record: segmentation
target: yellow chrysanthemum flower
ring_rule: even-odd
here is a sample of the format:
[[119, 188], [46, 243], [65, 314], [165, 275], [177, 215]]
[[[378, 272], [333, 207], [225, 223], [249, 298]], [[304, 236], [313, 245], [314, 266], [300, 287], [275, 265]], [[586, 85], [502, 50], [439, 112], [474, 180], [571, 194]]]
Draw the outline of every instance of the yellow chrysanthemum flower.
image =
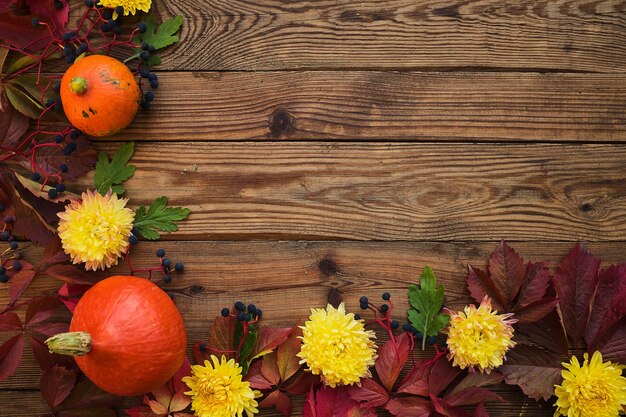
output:
[[[131, 14], [134, 15], [138, 9], [139, 10], [146, 12], [148, 12], [151, 6], [151, 0], [101, 0], [98, 4], [105, 7], [114, 9], [119, 6], [123, 7], [124, 11], [124, 16]], [[113, 19], [117, 19], [118, 15], [114, 10], [113, 15]]]
[[64, 251], [72, 258], [73, 263], [85, 262], [85, 268], [93, 270], [104, 269], [117, 264], [119, 258], [126, 250], [128, 246], [128, 240], [133, 226], [134, 212], [126, 207], [127, 199], [120, 199], [110, 192], [105, 196], [89, 190], [82, 194], [82, 201], [75, 201], [67, 206], [65, 212], [59, 214], [60, 221], [58, 231]]
[[212, 363], [206, 359], [203, 365], [192, 365], [192, 376], [185, 377], [181, 380], [191, 389], [184, 394], [191, 396], [191, 405], [195, 416], [202, 417], [242, 417], [244, 412], [249, 417], [258, 412], [256, 398], [262, 396], [261, 392], [250, 388], [250, 382], [242, 382], [242, 368], [232, 359], [226, 361], [225, 355], [221, 357], [221, 362], [216, 356], [211, 355]]
[[373, 365], [376, 358], [376, 346], [373, 340], [375, 336], [372, 331], [365, 330], [363, 321], [355, 319], [352, 313], [346, 314], [344, 305], [342, 302], [336, 310], [330, 303], [326, 309], [311, 309], [311, 314], [308, 321], [301, 327], [303, 331], [301, 351], [297, 354], [301, 359], [300, 364], [305, 363], [313, 374], [319, 374], [325, 384], [330, 386], [358, 384], [361, 378], [371, 377], [369, 367]]
[[512, 341], [513, 331], [512, 324], [517, 321], [510, 318], [512, 314], [497, 315], [497, 311], [491, 311], [491, 301], [486, 295], [479, 307], [472, 305], [465, 307], [464, 311], [451, 313], [450, 323], [446, 331], [448, 336], [447, 343], [449, 351], [448, 358], [453, 360], [453, 365], [462, 368], [478, 369], [482, 372], [490, 373], [490, 371], [502, 365], [507, 351], [516, 344]]
[[562, 415], [569, 417], [616, 417], [623, 412], [623, 407], [626, 403], [626, 379], [622, 375], [623, 366], [609, 362], [603, 362], [601, 352], [595, 351], [590, 362], [588, 353], [584, 353], [584, 361], [581, 367], [577, 358], [573, 356], [570, 363], [562, 363], [566, 370], [562, 370], [563, 384], [555, 386], [555, 393], [557, 397], [555, 417]]

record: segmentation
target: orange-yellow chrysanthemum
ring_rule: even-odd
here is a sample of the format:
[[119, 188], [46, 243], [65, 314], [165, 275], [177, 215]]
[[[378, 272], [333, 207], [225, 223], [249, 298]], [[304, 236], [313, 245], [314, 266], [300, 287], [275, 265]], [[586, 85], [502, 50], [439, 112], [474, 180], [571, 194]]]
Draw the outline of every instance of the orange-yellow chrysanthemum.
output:
[[191, 406], [195, 416], [202, 417], [242, 417], [244, 412], [250, 417], [258, 412], [256, 399], [262, 395], [259, 391], [250, 389], [250, 383], [242, 381], [242, 369], [233, 359], [227, 360], [223, 355], [220, 361], [216, 356], [211, 355], [212, 363], [206, 359], [203, 365], [192, 365], [192, 375], [181, 380], [191, 389], [184, 394], [191, 396]]
[[596, 351], [589, 362], [588, 353], [584, 353], [584, 361], [581, 367], [577, 358], [573, 356], [570, 362], [561, 364], [567, 369], [562, 371], [563, 383], [555, 386], [555, 393], [557, 397], [555, 417], [562, 415], [569, 417], [616, 417], [623, 412], [623, 408], [626, 404], [626, 379], [622, 375], [623, 366], [609, 362], [603, 362], [601, 353]]
[[134, 212], [126, 207], [127, 199], [120, 199], [110, 192], [103, 196], [99, 193], [88, 190], [82, 194], [82, 201], [75, 201], [67, 206], [65, 212], [59, 213], [60, 222], [58, 228], [58, 232], [64, 250], [72, 259], [73, 263], [85, 263], [85, 268], [93, 270], [104, 269], [117, 264], [119, 257], [126, 251], [131, 230], [133, 226]]
[[308, 321], [301, 327], [303, 332], [301, 351], [297, 354], [301, 359], [300, 363], [305, 364], [313, 374], [319, 374], [325, 384], [331, 386], [358, 384], [361, 378], [371, 377], [369, 367], [373, 365], [376, 358], [376, 346], [373, 340], [375, 336], [372, 331], [365, 330], [363, 321], [355, 319], [354, 314], [345, 312], [344, 304], [342, 302], [336, 310], [330, 303], [326, 309], [311, 309], [311, 314]]
[[[123, 7], [124, 11], [123, 13], [125, 16], [130, 14], [134, 15], [138, 9], [147, 13], [151, 6], [151, 0], [100, 0], [98, 4], [105, 7], [114, 9], [119, 6]], [[118, 15], [114, 10], [113, 15], [113, 19], [117, 19]]]
[[490, 373], [490, 371], [502, 365], [507, 351], [516, 344], [512, 341], [513, 333], [512, 324], [517, 321], [510, 318], [513, 314], [504, 314], [498, 315], [496, 311], [491, 311], [491, 301], [486, 295], [478, 308], [474, 305], [466, 306], [463, 312], [451, 312], [450, 323], [446, 331], [448, 336], [447, 343], [449, 351], [448, 358], [453, 360], [453, 365], [462, 368], [478, 369], [482, 372]]

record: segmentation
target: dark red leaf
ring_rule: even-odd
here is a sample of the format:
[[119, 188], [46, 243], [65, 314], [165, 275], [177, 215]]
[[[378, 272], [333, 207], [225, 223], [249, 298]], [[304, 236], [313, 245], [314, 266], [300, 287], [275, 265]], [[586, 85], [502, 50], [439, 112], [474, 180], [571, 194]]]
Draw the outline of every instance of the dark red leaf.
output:
[[19, 16], [9, 12], [5, 13], [0, 13], [0, 38], [9, 44], [18, 48], [22, 48], [31, 45], [27, 50], [36, 51], [44, 46], [50, 38], [46, 29], [41, 25], [36, 28], [32, 25], [32, 15]]
[[[52, 187], [46, 186], [42, 188], [41, 184], [19, 174], [15, 174], [16, 180], [14, 184], [16, 190], [22, 199], [32, 207], [36, 207], [38, 212], [46, 222], [51, 223], [58, 221], [58, 213], [64, 210], [66, 204], [65, 202], [72, 193], [64, 192], [62, 198], [52, 199], [48, 196], [48, 190]], [[55, 240], [58, 239], [54, 237], [49, 240]]]
[[277, 411], [286, 417], [290, 417], [291, 413], [291, 401], [287, 395], [278, 390], [276, 390], [271, 393], [259, 403], [259, 407], [262, 408], [275, 407]]
[[529, 304], [515, 312], [514, 318], [518, 320], [519, 323], [530, 323], [538, 321], [553, 311], [560, 301], [557, 298], [549, 297], [539, 301]]
[[109, 393], [108, 393], [100, 389], [89, 380], [84, 380], [76, 385], [70, 394], [63, 403], [61, 403], [58, 409], [61, 410], [72, 410], [93, 408], [116, 405], [122, 398]]
[[307, 393], [312, 386], [317, 386], [320, 382], [319, 376], [307, 372], [303, 372], [290, 384], [284, 388], [283, 388], [287, 393], [295, 395], [303, 395]]
[[184, 394], [185, 393], [181, 391], [175, 393], [170, 403], [169, 408], [169, 412], [178, 412], [183, 410], [187, 408], [191, 402], [191, 397]]
[[559, 301], [559, 306], [567, 335], [575, 344], [579, 343], [588, 322], [592, 297], [595, 291], [598, 280], [598, 270], [600, 262], [579, 242], [557, 267], [554, 277], [554, 283]]
[[61, 304], [57, 297], [51, 296], [44, 296], [35, 299], [29, 303], [25, 318], [26, 323], [25, 324], [26, 327], [31, 326], [46, 320], [50, 319], [61, 305]]
[[429, 393], [432, 395], [437, 396], [458, 376], [461, 371], [461, 369], [452, 366], [445, 356], [443, 356], [436, 360], [432, 367], [429, 378]]
[[474, 412], [474, 417], [489, 417], [489, 415], [484, 405], [485, 404], [481, 402], [476, 408]]
[[76, 369], [77, 367], [75, 362], [72, 356], [53, 354], [49, 352], [49, 349], [44, 342], [34, 337], [30, 337], [31, 346], [36, 359], [41, 369], [45, 370], [56, 365], [69, 369]]
[[562, 379], [561, 374], [562, 368], [559, 358], [541, 349], [526, 345], [519, 345], [508, 353], [507, 363], [497, 369], [505, 376], [505, 383], [519, 386], [528, 397], [538, 400], [542, 398], [546, 400], [552, 396], [554, 392], [554, 385], [560, 383]]
[[256, 358], [271, 352], [284, 342], [292, 331], [292, 328], [276, 328], [269, 326], [261, 326], [258, 330], [258, 334], [255, 345], [250, 356], [250, 361]]
[[278, 346], [277, 353], [277, 363], [282, 382], [285, 381], [295, 374], [300, 368], [299, 357], [296, 355], [300, 352], [301, 346], [302, 329], [299, 328], [299, 322], [292, 330], [284, 342]]
[[[58, 168], [60, 164], [66, 164], [69, 168], [68, 172], [63, 174], [65, 179], [75, 179], [89, 172], [94, 168], [97, 157], [97, 153], [88, 139], [84, 138], [80, 138], [76, 143], [78, 148], [69, 156], [63, 155], [61, 147], [45, 147], [37, 149], [35, 156], [35, 161], [45, 173], [53, 174], [58, 173]], [[26, 163], [21, 164], [26, 166]]]
[[45, 267], [46, 265], [50, 265], [69, 261], [69, 255], [65, 254], [62, 248], [62, 243], [61, 239], [57, 235], [48, 242], [44, 249], [42, 257], [41, 268]]
[[386, 404], [385, 409], [395, 416], [404, 417], [430, 417], [432, 412], [434, 411], [430, 402], [424, 398], [414, 397], [399, 397], [391, 400]]
[[10, 280], [9, 291], [9, 304], [14, 304], [25, 290], [29, 286], [36, 274], [36, 270], [29, 264], [22, 262], [23, 266], [23, 269], [12, 276]]
[[362, 403], [362, 407], [364, 406], [370, 408], [380, 407], [385, 405], [390, 398], [389, 393], [380, 385], [373, 380], [368, 378], [361, 381], [361, 386], [351, 386], [349, 389], [349, 393], [351, 398], [356, 401]]
[[0, 315], [0, 332], [5, 331], [13, 331], [22, 330], [22, 325], [21, 321], [19, 317], [16, 313], [10, 312], [6, 312]]
[[13, 224], [13, 233], [19, 236], [23, 236], [34, 243], [45, 245], [50, 240], [56, 237], [56, 231], [31, 204], [18, 194], [14, 187], [13, 209], [16, 220]]
[[16, 146], [23, 135], [29, 127], [30, 119], [26, 116], [14, 109], [10, 104], [4, 93], [0, 92], [0, 143], [7, 148], [12, 148]]
[[524, 280], [525, 272], [523, 259], [509, 246], [503, 240], [489, 258], [489, 266], [488, 268], [490, 277], [495, 286], [497, 299], [502, 306], [510, 306], [516, 298], [519, 291]]
[[589, 320], [584, 336], [588, 346], [595, 346], [598, 339], [602, 337], [605, 332], [626, 315], [626, 278], [626, 264], [622, 264], [617, 266], [612, 266], [599, 272], [598, 286], [595, 294], [594, 301]]
[[469, 417], [468, 413], [462, 409], [454, 406], [439, 398], [431, 395], [431, 401], [436, 412], [437, 412], [443, 416], [448, 417]]
[[40, 390], [42, 395], [48, 404], [53, 409], [66, 399], [76, 384], [77, 372], [72, 369], [68, 369], [58, 366], [53, 366], [42, 373], [40, 380]]
[[543, 262], [533, 263], [530, 262], [526, 264], [525, 271], [525, 276], [516, 305], [516, 310], [520, 308], [537, 302], [543, 299], [549, 286], [550, 286], [551, 276], [547, 263]]
[[375, 367], [377, 374], [381, 381], [388, 391], [391, 391], [407, 360], [410, 346], [410, 340], [406, 331], [396, 338], [395, 346], [390, 338], [378, 351], [378, 357], [375, 363]]
[[504, 376], [500, 373], [495, 371], [493, 371], [488, 374], [479, 372], [472, 372], [468, 373], [466, 377], [462, 381], [455, 385], [453, 389], [447, 392], [446, 396], [443, 398], [446, 399], [455, 394], [468, 388], [477, 387], [482, 387], [494, 385], [499, 384], [504, 380]]
[[69, 329], [69, 323], [52, 323], [46, 322], [44, 323], [40, 323], [33, 326], [29, 329], [34, 333], [36, 333], [45, 337], [48, 338], [57, 334], [67, 332]]
[[497, 292], [495, 285], [487, 273], [478, 268], [468, 265], [468, 274], [466, 279], [469, 291], [472, 297], [480, 304], [486, 295], [492, 300], [492, 305], [495, 310], [502, 311], [506, 310], [499, 300], [503, 297]]
[[553, 352], [565, 355], [568, 349], [568, 342], [560, 319], [556, 311], [552, 311], [542, 319], [534, 323], [518, 323], [517, 330], [521, 333], [525, 334], [534, 343]]
[[70, 311], [73, 312], [80, 298], [92, 285], [72, 284], [65, 283], [59, 290], [58, 292], [61, 302], [63, 302]]
[[[198, 341], [194, 344], [194, 345], [192, 349], [195, 361], [198, 364], [204, 364], [205, 361], [210, 361], [211, 352], [207, 349], [206, 348], [206, 342]], [[206, 349], [202, 350], [200, 347], [204, 345]]]
[[24, 344], [24, 335], [20, 333], [7, 340], [0, 348], [0, 381], [2, 381], [14, 374], [20, 363], [22, 357]]
[[317, 417], [315, 405], [315, 390], [313, 386], [311, 386], [308, 392], [303, 406], [302, 415], [304, 417]]
[[269, 381], [276, 386], [280, 383], [281, 379], [279, 370], [277, 362], [277, 352], [273, 352], [265, 356], [261, 362], [261, 374]]
[[253, 362], [244, 378], [244, 379], [250, 383], [250, 387], [254, 389], [263, 390], [268, 390], [272, 388], [273, 384], [266, 378], [262, 375], [261, 371], [261, 367], [262, 361], [261, 360]]
[[482, 387], [470, 387], [459, 391], [445, 397], [445, 401], [452, 406], [461, 406], [472, 405], [484, 402], [505, 402], [505, 400], [494, 392]]
[[428, 359], [423, 359], [425, 360], [418, 361], [409, 371], [401, 383], [397, 391], [399, 393], [404, 393], [429, 397], [429, 379], [432, 366], [432, 361]]
[[150, 408], [144, 406], [140, 406], [138, 407], [134, 407], [130, 409], [120, 410], [122, 411], [130, 417], [154, 417], [155, 415], [151, 410]]
[[207, 342], [207, 352], [215, 354], [219, 352], [220, 355], [224, 355], [227, 359], [234, 358], [234, 353], [222, 353], [225, 351], [231, 351], [234, 349], [235, 317], [222, 317], [220, 316], [215, 319], [209, 330], [209, 336]]
[[57, 8], [54, 0], [26, 0], [32, 14], [40, 17], [52, 25], [57, 31], [62, 32], [69, 19], [69, 3], [67, 0], [61, 1], [62, 7]]
[[46, 268], [42, 273], [57, 279], [73, 284], [77, 284], [92, 285], [105, 278], [107, 274], [103, 273], [86, 272], [85, 270], [74, 265], [66, 264], [55, 264]]
[[314, 394], [313, 398], [310, 393], [305, 402], [305, 407], [303, 411], [303, 417], [309, 416], [322, 417], [376, 417], [376, 413], [373, 409], [361, 408], [358, 402], [354, 401], [349, 395], [347, 387], [342, 387], [332, 388], [325, 386], [321, 386]]
[[184, 360], [181, 366], [174, 376], [171, 379], [173, 388], [175, 393], [183, 392], [188, 390], [188, 386], [182, 381], [182, 377], [183, 378], [191, 375], [191, 366], [188, 358], [185, 356]]
[[598, 339], [597, 347], [590, 347], [589, 352], [592, 349], [597, 349], [601, 351], [604, 360], [607, 360], [615, 362], [626, 363], [626, 316], [605, 333], [602, 338]]

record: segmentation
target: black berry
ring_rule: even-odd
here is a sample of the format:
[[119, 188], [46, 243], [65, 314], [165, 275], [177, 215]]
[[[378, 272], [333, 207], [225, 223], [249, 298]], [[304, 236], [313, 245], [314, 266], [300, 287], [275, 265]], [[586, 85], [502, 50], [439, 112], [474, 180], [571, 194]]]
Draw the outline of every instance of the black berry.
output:
[[57, 192], [61, 193], [67, 190], [65, 184], [57, 184], [55, 188], [56, 188]]
[[360, 306], [360, 307], [362, 310], [366, 310], [370, 307], [368, 306], [370, 305], [366, 304], [361, 303]]
[[388, 301], [390, 298], [390, 294], [387, 292], [386, 292], [382, 294], [382, 299], [386, 301]]
[[58, 190], [57, 192], [56, 188], [52, 188], [48, 190], [48, 194], [49, 198], [53, 198], [53, 199], [58, 197]]
[[165, 283], [171, 283], [172, 279], [172, 276], [168, 274], [166, 275], [165, 275], [163, 280], [164, 280]]
[[77, 130], [72, 130], [70, 133], [70, 139], [75, 140], [77, 140], [80, 134]]
[[94, 7], [94, 1], [92, 0], [85, 0], [84, 2], [85, 6], [90, 8], [93, 7]]
[[165, 250], [163, 249], [158, 249], [156, 252], [156, 256], [160, 258], [163, 258], [165, 255]]
[[118, 15], [120, 14], [123, 14], [124, 10], [123, 6], [118, 6], [114, 9], [115, 11]]
[[141, 44], [141, 49], [145, 51], [147, 51], [149, 48], [149, 44], [148, 44], [144, 42], [144, 43]]
[[[63, 33], [62, 36], [62, 41], [67, 42], [69, 42], [72, 38], [71, 33]], [[64, 47], [64, 51], [65, 53], [65, 49]]]
[[203, 352], [206, 351], [207, 347], [206, 343], [201, 343], [199, 346], [199, 350]]
[[55, 0], [54, 3], [54, 7], [57, 9], [61, 9], [65, 6], [64, 5], [61, 1], [57, 0]]
[[408, 323], [404, 323], [402, 326], [402, 330], [405, 331], [411, 331], [412, 326]]
[[156, 49], [153, 45], [149, 45], [147, 50], [149, 53], [153, 53], [157, 50]]
[[150, 72], [148, 76], [148, 79], [151, 81], [155, 81], [159, 78], [158, 77], [155, 73]]
[[6, 268], [4, 266], [0, 266], [0, 274], [5, 274], [6, 272]]
[[142, 68], [140, 71], [140, 73], [141, 77], [146, 78], [148, 78], [150, 74], [150, 71], [146, 68]]
[[60, 134], [57, 134], [55, 137], [55, 142], [58, 143], [62, 143], [64, 140], [64, 136]]
[[0, 274], [0, 283], [4, 283], [8, 282], [9, 278], [8, 275], [4, 274]]
[[0, 233], [0, 239], [7, 241], [11, 236], [9, 232], [7, 231], [3, 231], [1, 232]]
[[249, 304], [247, 307], [247, 311], [250, 313], [252, 313], [256, 312], [256, 306], [253, 304]]
[[5, 216], [4, 219], [4, 223], [8, 224], [12, 224], [15, 220], [16, 219], [12, 216]]
[[154, 93], [151, 91], [149, 91], [145, 93], [144, 98], [146, 101], [150, 102], [154, 100]]
[[133, 245], [138, 243], [138, 239], [137, 236], [133, 235], [132, 234], [129, 238], [129, 243]]
[[182, 272], [184, 269], [184, 264], [180, 262], [179, 262], [175, 264], [175, 267], [174, 267], [177, 272]]
[[59, 168], [61, 172], [65, 173], [68, 172], [69, 168], [66, 164], [60, 164]]
[[143, 22], [142, 22], [138, 24], [137, 27], [140, 33], [145, 33], [145, 32], [147, 29], [146, 24]]
[[12, 266], [13, 270], [18, 271], [20, 271], [22, 269], [22, 265], [20, 261], [16, 260], [15, 260], [12, 262]]
[[246, 321], [247, 316], [244, 312], [240, 312], [237, 316], [237, 320], [242, 321]]
[[369, 297], [363, 296], [361, 298], [360, 296], [359, 303], [362, 304], [368, 304], [369, 301], [368, 298]]
[[13, 241], [9, 243], [9, 246], [11, 250], [15, 250], [17, 249], [19, 245], [18, 242], [14, 241]]
[[38, 172], [31, 174], [31, 179], [34, 181], [39, 181], [41, 180], [41, 176], [40, 173], [36, 173]]
[[356, 320], [360, 320], [361, 318], [362, 317], [358, 314], [354, 314], [354, 319]]
[[35, 18], [32, 18], [31, 22], [34, 27], [37, 27], [41, 24], [40, 23], [39, 19]]
[[384, 313], [388, 312], [389, 310], [389, 305], [385, 304], [383, 304], [380, 306], [380, 310]]
[[141, 60], [147, 61], [150, 57], [150, 53], [147, 51], [142, 51], [139, 56]]
[[171, 265], [171, 260], [166, 258], [167, 259], [163, 259], [162, 264], [164, 267], [169, 268]]
[[230, 314], [230, 310], [227, 308], [223, 308], [221, 311], [221, 316], [224, 317], [228, 317]]
[[258, 308], [257, 308], [255, 313], [258, 318], [261, 318], [262, 314], [262, 310]]
[[158, 88], [159, 85], [158, 82], [159, 81], [153, 80], [150, 81], [150, 86], [154, 89]]
[[240, 301], [237, 301], [234, 305], [235, 309], [241, 312], [245, 311], [246, 307], [245, 304]]
[[393, 321], [390, 323], [390, 327], [393, 329], [397, 329], [399, 327], [399, 323], [397, 321]]
[[426, 338], [426, 343], [430, 345], [435, 345], [433, 344], [437, 343], [437, 337], [435, 336], [430, 336]]

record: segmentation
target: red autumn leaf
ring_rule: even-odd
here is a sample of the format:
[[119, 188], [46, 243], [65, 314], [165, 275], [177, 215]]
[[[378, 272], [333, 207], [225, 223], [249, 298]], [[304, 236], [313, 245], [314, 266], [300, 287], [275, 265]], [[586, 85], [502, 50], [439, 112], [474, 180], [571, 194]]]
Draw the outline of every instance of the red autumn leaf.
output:
[[476, 386], [474, 387], [469, 387], [444, 397], [445, 401], [449, 404], [456, 407], [461, 406], [474, 405], [483, 402], [505, 402], [504, 399], [495, 393], [485, 388]]
[[519, 323], [531, 323], [540, 320], [554, 310], [559, 303], [559, 299], [552, 297], [548, 297], [525, 306], [516, 311], [514, 318], [518, 320]]
[[161, 407], [165, 409], [161, 414], [167, 413], [168, 408], [173, 395], [168, 386], [169, 381], [163, 385], [152, 391], [151, 393], [155, 400], [151, 400], [151, 398], [144, 394], [144, 404], [148, 405], [155, 413], [159, 414], [154, 407], [149, 404], [149, 401], [155, 401], [160, 403]]
[[490, 417], [484, 405], [485, 404], [481, 402], [476, 408], [474, 412], [474, 416], [472, 417]]
[[432, 395], [437, 396], [458, 376], [461, 371], [459, 368], [452, 366], [445, 356], [443, 356], [436, 360], [431, 369], [429, 377], [429, 393]]
[[59, 405], [58, 410], [73, 410], [93, 408], [100, 408], [114, 405], [120, 402], [122, 398], [106, 392], [99, 388], [89, 380], [85, 380], [78, 383], [64, 402]]
[[191, 398], [182, 392], [177, 392], [173, 396], [169, 406], [169, 412], [176, 412], [184, 410], [191, 402]]
[[392, 390], [394, 385], [408, 358], [410, 343], [408, 334], [405, 332], [396, 338], [395, 346], [392, 339], [388, 340], [378, 351], [378, 357], [375, 363], [375, 367], [377, 374], [381, 381], [388, 391]]
[[41, 25], [36, 28], [32, 25], [32, 15], [21, 16], [8, 12], [0, 13], [0, 38], [9, 44], [18, 48], [24, 47], [32, 43], [28, 50], [35, 51], [43, 47], [49, 37], [47, 30]]
[[69, 369], [76, 369], [76, 364], [72, 356], [53, 354], [49, 352], [49, 349], [43, 341], [34, 337], [30, 337], [31, 346], [35, 357], [41, 369], [44, 370], [48, 369], [56, 365]]
[[173, 390], [174, 388], [174, 393], [178, 393], [188, 391], [188, 387], [182, 380], [182, 378], [186, 377], [191, 375], [191, 366], [189, 360], [186, 355], [183, 362], [179, 369], [171, 379]]
[[62, 248], [62, 244], [61, 240], [58, 235], [48, 241], [44, 249], [44, 252], [41, 259], [40, 268], [54, 264], [66, 262], [70, 261], [69, 255], [65, 254]]
[[[43, 187], [40, 183], [32, 180], [17, 173], [15, 175], [16, 180], [14, 184], [16, 190], [22, 199], [32, 206], [37, 208], [38, 212], [46, 222], [50, 223], [57, 222], [59, 219], [57, 214], [64, 210], [66, 203], [72, 194], [66, 191], [60, 197], [62, 198], [51, 199], [47, 193], [52, 187], [48, 185]], [[56, 240], [54, 237], [49, 240]]]
[[138, 407], [134, 407], [130, 409], [125, 409], [120, 411], [122, 411], [130, 417], [154, 417], [155, 415], [150, 408], [144, 406], [140, 406]]
[[602, 270], [599, 274], [598, 284], [589, 320], [584, 336], [588, 346], [596, 346], [598, 339], [602, 337], [605, 332], [626, 315], [626, 281], [626, 264], [622, 264], [617, 266], [611, 266], [606, 269]]
[[295, 395], [303, 395], [307, 393], [311, 387], [319, 384], [320, 380], [318, 375], [314, 375], [308, 372], [303, 372], [290, 384], [284, 387], [284, 391], [290, 394]]
[[13, 199], [12, 199], [14, 215], [16, 219], [13, 225], [13, 231], [15, 235], [22, 236], [35, 243], [46, 245], [49, 240], [53, 239], [56, 235], [56, 231], [31, 204], [27, 201], [13, 188]]
[[13, 331], [22, 330], [22, 325], [21, 321], [19, 317], [16, 313], [10, 312], [6, 312], [0, 315], [0, 332], [7, 331]]
[[5, 148], [11, 148], [16, 146], [29, 126], [30, 120], [28, 117], [17, 111], [13, 107], [9, 102], [5, 94], [0, 91], [0, 141]]
[[45, 323], [40, 323], [29, 328], [31, 331], [38, 334], [48, 338], [57, 334], [67, 332], [69, 329], [69, 324], [65, 323], [43, 322]]
[[426, 399], [418, 397], [399, 397], [391, 400], [386, 404], [385, 409], [395, 416], [406, 417], [430, 417], [433, 410], [431, 403]]
[[42, 373], [40, 380], [40, 390], [42, 395], [50, 407], [54, 409], [66, 399], [76, 384], [77, 372], [72, 369], [68, 369], [58, 366], [53, 366]]
[[20, 333], [7, 340], [0, 348], [0, 381], [2, 381], [14, 374], [20, 363], [22, 357], [24, 344], [24, 335]]
[[29, 303], [25, 318], [25, 326], [32, 326], [46, 320], [50, 319], [61, 305], [60, 301], [55, 296], [44, 296], [35, 299]]
[[543, 262], [533, 263], [530, 262], [526, 265], [524, 281], [521, 288], [519, 297], [516, 304], [516, 310], [534, 303], [538, 302], [543, 299], [550, 285], [551, 275], [547, 263]]
[[279, 385], [281, 379], [279, 370], [277, 362], [277, 352], [272, 352], [264, 357], [261, 362], [261, 366], [260, 370], [262, 375], [273, 385], [275, 386]]
[[519, 386], [528, 397], [538, 400], [542, 398], [546, 400], [552, 396], [554, 392], [554, 385], [560, 383], [562, 379], [561, 374], [562, 368], [558, 357], [551, 355], [547, 352], [535, 347], [526, 345], [519, 345], [507, 354], [507, 362], [497, 369], [505, 376], [505, 383]]
[[53, 25], [58, 31], [62, 31], [69, 19], [69, 3], [67, 0], [61, 1], [62, 7], [57, 8], [54, 0], [26, 0], [32, 14], [40, 17]]
[[80, 298], [92, 285], [72, 284], [65, 283], [58, 291], [58, 295], [62, 303], [65, 304], [68, 309], [73, 312]]
[[504, 377], [500, 372], [493, 371], [488, 374], [479, 372], [471, 372], [467, 374], [463, 380], [456, 384], [452, 390], [448, 391], [444, 397], [444, 399], [449, 399], [449, 397], [469, 388], [478, 387], [482, 387], [500, 384], [504, 379]]
[[166, 406], [155, 400], [151, 400], [146, 396], [144, 396], [144, 404], [146, 404], [154, 414], [161, 416], [168, 414], [168, 410]]
[[597, 347], [593, 347], [591, 348], [600, 350], [603, 356], [603, 360], [623, 363], [626, 362], [626, 316], [604, 334], [603, 338], [599, 339]]
[[[87, 173], [93, 169], [97, 160], [97, 153], [90, 141], [85, 138], [81, 138], [76, 141], [77, 147], [75, 151], [69, 156], [63, 154], [62, 148], [58, 147], [48, 147], [38, 148], [35, 154], [35, 161], [44, 172], [50, 174], [58, 173], [58, 168], [60, 164], [66, 164], [69, 168], [68, 172], [63, 174], [64, 179], [75, 179]], [[27, 161], [21, 164], [26, 167]]]
[[[210, 361], [211, 352], [206, 349], [206, 342], [198, 341], [194, 344], [192, 349], [194, 357], [196, 363], [203, 365], [206, 360]], [[204, 349], [201, 348], [204, 346]]]
[[259, 403], [259, 408], [268, 408], [273, 406], [279, 412], [286, 417], [290, 417], [291, 413], [291, 401], [287, 395], [278, 390], [272, 392]]
[[578, 344], [587, 326], [592, 298], [598, 281], [598, 270], [600, 261], [591, 254], [582, 244], [578, 243], [572, 250], [558, 265], [554, 277], [554, 285], [560, 302], [559, 306], [567, 335], [574, 343]]
[[512, 248], [502, 241], [491, 255], [489, 259], [488, 268], [491, 280], [495, 285], [497, 300], [504, 306], [511, 305], [515, 299], [524, 281], [525, 271], [523, 260]]
[[277, 353], [277, 362], [280, 375], [282, 381], [285, 381], [295, 374], [300, 368], [299, 357], [296, 355], [300, 352], [301, 346], [301, 342], [302, 330], [297, 323], [293, 328], [291, 332], [283, 343], [278, 346]]
[[492, 304], [495, 310], [504, 311], [504, 306], [500, 303], [498, 294], [495, 285], [489, 276], [488, 273], [478, 268], [468, 265], [468, 274], [466, 279], [469, 291], [473, 299], [479, 303], [487, 296], [492, 300]]
[[261, 371], [261, 367], [262, 361], [253, 362], [244, 378], [244, 379], [250, 383], [250, 387], [254, 389], [263, 390], [268, 390], [272, 388], [273, 384], [266, 378], [262, 375]]
[[234, 358], [234, 353], [225, 352], [234, 349], [235, 317], [222, 317], [220, 316], [215, 319], [209, 330], [209, 336], [207, 342], [207, 352], [221, 356], [222, 355], [226, 356], [227, 359]]
[[250, 356], [250, 361], [256, 358], [271, 352], [284, 342], [292, 331], [292, 328], [276, 328], [268, 326], [262, 326], [258, 329], [258, 333], [255, 345]]
[[302, 412], [302, 417], [317, 417], [316, 409], [315, 404], [315, 391], [312, 385], [309, 390], [305, 399]]
[[97, 272], [88, 272], [74, 265], [64, 264], [55, 264], [44, 269], [41, 273], [71, 284], [75, 284], [92, 285], [106, 277], [107, 273]]
[[553, 311], [540, 320], [534, 323], [519, 323], [517, 327], [518, 331], [529, 337], [532, 342], [553, 352], [565, 355], [568, 349], [568, 342], [560, 319], [556, 310]]
[[454, 406], [443, 400], [435, 396], [431, 395], [431, 401], [436, 412], [446, 417], [469, 417], [468, 413], [462, 409]]
[[398, 393], [404, 393], [429, 397], [429, 379], [432, 366], [432, 361], [428, 359], [424, 359], [415, 363], [405, 377], [397, 390]]
[[9, 303], [10, 305], [14, 304], [30, 284], [37, 273], [33, 266], [25, 262], [21, 262], [23, 266], [21, 270], [13, 275], [11, 278], [9, 288]]
[[361, 381], [361, 386], [350, 386], [349, 391], [350, 397], [354, 400], [361, 403], [361, 407], [365, 407], [372, 408], [384, 406], [389, 400], [390, 396], [386, 389], [373, 380], [369, 378]]
[[346, 387], [331, 388], [326, 386], [322, 386], [315, 392], [312, 390], [307, 397], [303, 413], [303, 417], [376, 417], [376, 413], [373, 409], [361, 408], [358, 403], [351, 398]]

